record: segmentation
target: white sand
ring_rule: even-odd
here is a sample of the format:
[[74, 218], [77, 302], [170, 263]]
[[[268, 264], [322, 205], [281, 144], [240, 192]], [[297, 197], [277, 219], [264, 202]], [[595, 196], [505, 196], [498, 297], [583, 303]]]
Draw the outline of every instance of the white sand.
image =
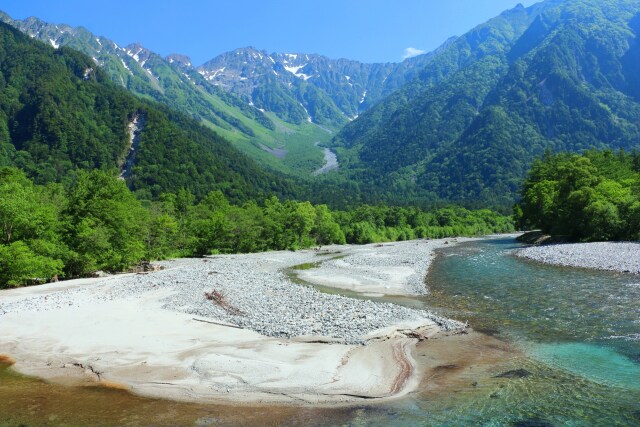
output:
[[[441, 331], [437, 324], [427, 319], [409, 321], [369, 333], [367, 346], [338, 344], [313, 343], [314, 337], [298, 337], [291, 339], [267, 337], [252, 331], [213, 323], [209, 319], [163, 308], [167, 295], [177, 291], [169, 286], [113, 299], [113, 288], [122, 285], [119, 281], [108, 278], [72, 281], [0, 292], [0, 354], [5, 354], [16, 360], [14, 367], [19, 372], [63, 383], [93, 382], [115, 383], [143, 395], [195, 401], [277, 402], [308, 404], [350, 402], [362, 399], [396, 397], [410, 392], [419, 384], [412, 352], [417, 339], [407, 337], [403, 332], [419, 330], [424, 336], [433, 337]], [[386, 284], [381, 279], [372, 286], [354, 270], [344, 265], [344, 276], [352, 279], [368, 291], [402, 289], [403, 281], [415, 273], [409, 265], [397, 267], [388, 266], [383, 269], [394, 278]], [[291, 256], [284, 252], [256, 255], [262, 262], [260, 268], [273, 270], [292, 265], [291, 260], [317, 261], [317, 253], [306, 251], [307, 256]], [[376, 257], [389, 256], [390, 247], [376, 248], [370, 245], [362, 248], [340, 247], [345, 251]], [[324, 283], [342, 283], [335, 277], [324, 276]], [[15, 303], [23, 304], [20, 310], [1, 309]]]
[[472, 240], [467, 238], [427, 240], [387, 243], [380, 245], [362, 245], [358, 246], [350, 245], [333, 247], [326, 259], [320, 265], [315, 268], [297, 271], [298, 278], [313, 284], [344, 289], [370, 296], [395, 295], [419, 295], [429, 293], [424, 284], [424, 278], [432, 261], [435, 257], [434, 250], [458, 242]]

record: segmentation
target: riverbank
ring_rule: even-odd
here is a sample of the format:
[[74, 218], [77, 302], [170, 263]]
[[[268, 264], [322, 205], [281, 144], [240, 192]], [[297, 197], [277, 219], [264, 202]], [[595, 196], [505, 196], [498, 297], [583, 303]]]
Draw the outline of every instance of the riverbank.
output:
[[[334, 404], [395, 397], [411, 392], [420, 382], [413, 353], [417, 341], [456, 333], [464, 325], [426, 311], [321, 293], [312, 288], [292, 283], [284, 270], [297, 265], [330, 260], [337, 253], [347, 253], [354, 247], [338, 246], [321, 251], [277, 252], [179, 260], [164, 262], [165, 270], [151, 273], [46, 285], [0, 292], [0, 352], [15, 359], [14, 369], [19, 372], [67, 384], [101, 383], [118, 386], [142, 395], [200, 402], [236, 402], [304, 404]], [[417, 254], [426, 255], [446, 243], [442, 240], [405, 242], [361, 247], [368, 255], [380, 260]], [[401, 275], [390, 260], [387, 272], [411, 294], [416, 290], [416, 277], [423, 277], [430, 261], [403, 265]]]
[[428, 293], [424, 279], [435, 256], [434, 250], [448, 245], [473, 240], [468, 238], [452, 238], [435, 240], [402, 242], [355, 246], [345, 246], [335, 250], [327, 250], [330, 259], [308, 266], [302, 266], [296, 273], [299, 278], [312, 284], [348, 290], [368, 296], [399, 295], [407, 296], [424, 295]]
[[593, 243], [559, 244], [528, 247], [515, 252], [516, 256], [538, 262], [553, 265], [594, 269], [601, 270], [640, 274], [640, 244], [633, 242], [593, 242]]

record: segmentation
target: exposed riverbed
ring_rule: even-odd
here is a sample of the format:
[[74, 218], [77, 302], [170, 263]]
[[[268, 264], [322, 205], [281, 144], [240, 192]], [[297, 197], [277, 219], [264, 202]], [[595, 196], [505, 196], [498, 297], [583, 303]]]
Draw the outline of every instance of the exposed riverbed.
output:
[[[419, 381], [413, 351], [417, 341], [461, 332], [465, 325], [430, 312], [390, 303], [328, 294], [290, 281], [283, 270], [302, 263], [331, 261], [331, 252], [307, 250], [219, 256], [202, 259], [186, 259], [164, 262], [165, 270], [147, 274], [118, 276], [89, 283], [83, 281], [4, 291], [0, 295], [0, 351], [14, 358], [16, 371], [54, 381], [112, 383], [142, 395], [200, 402], [265, 402], [310, 405], [345, 403], [396, 397], [412, 392]], [[403, 293], [417, 292], [413, 277], [424, 277], [434, 248], [445, 245], [443, 241], [417, 241], [357, 247], [337, 246], [328, 250], [349, 253], [367, 250], [369, 254], [407, 262], [400, 276], [395, 266], [388, 263], [377, 268], [376, 275], [397, 281]]]
[[339, 164], [337, 159], [337, 155], [328, 148], [323, 148], [324, 158], [324, 165], [312, 173], [313, 176], [324, 174], [338, 168]]
[[[488, 425], [503, 426], [526, 425], [637, 425], [640, 421], [640, 347], [638, 340], [640, 288], [636, 275], [549, 266], [515, 258], [513, 249], [520, 247], [513, 239], [496, 239], [467, 243], [443, 249], [431, 267], [427, 281], [430, 293], [424, 296], [414, 295], [372, 296], [357, 289], [334, 289], [330, 291], [377, 302], [391, 302], [415, 309], [432, 309], [443, 315], [464, 321], [485, 334], [472, 333], [419, 342], [412, 353], [420, 382], [412, 392], [402, 398], [377, 404], [365, 403], [335, 409], [277, 406], [236, 409], [229, 406], [168, 402], [133, 396], [124, 391], [90, 388], [78, 394], [67, 388], [19, 377], [10, 371], [0, 371], [0, 423], [53, 419], [52, 425], [75, 419], [76, 424], [161, 425], [182, 424], [186, 425], [251, 424], [259, 423], [295, 425]], [[326, 256], [330, 270], [357, 264], [374, 278], [382, 275], [356, 254], [333, 253]], [[75, 408], [100, 400], [107, 415], [99, 420]], [[322, 263], [308, 263], [305, 269], [289, 271], [293, 277], [322, 268]], [[64, 400], [56, 399], [57, 393], [71, 393]], [[16, 408], [14, 419], [5, 414], [10, 408]], [[318, 289], [329, 290], [324, 283]]]

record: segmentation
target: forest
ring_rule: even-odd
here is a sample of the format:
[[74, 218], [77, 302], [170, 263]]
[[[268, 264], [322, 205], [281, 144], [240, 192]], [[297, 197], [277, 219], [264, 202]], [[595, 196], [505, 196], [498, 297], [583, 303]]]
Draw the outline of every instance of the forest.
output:
[[581, 152], [587, 149], [634, 149], [640, 137], [640, 80], [638, 76], [639, 44], [630, 42], [629, 34], [638, 34], [639, 2], [575, 0], [539, 3], [528, 8], [514, 8], [475, 28], [438, 52], [419, 73], [417, 79], [393, 93], [341, 129], [332, 142], [342, 165], [340, 173], [365, 184], [373, 184], [383, 192], [396, 192], [406, 196], [424, 196], [470, 206], [476, 205], [500, 208], [514, 205], [524, 178], [533, 161], [548, 149], [554, 152]]
[[542, 158], [535, 161], [522, 188], [522, 201], [514, 207], [515, 219], [521, 228], [538, 228], [548, 234], [564, 236], [573, 241], [640, 240], [640, 154], [636, 151], [630, 152], [605, 150], [601, 151], [591, 150], [581, 154], [562, 153], [556, 154], [546, 153]]
[[233, 203], [219, 190], [212, 191], [199, 200], [189, 190], [181, 189], [174, 193], [163, 193], [154, 201], [138, 199], [116, 175], [102, 170], [79, 171], [73, 181], [67, 185], [56, 183], [36, 184], [17, 167], [0, 168], [0, 288], [41, 283], [54, 279], [81, 277], [100, 271], [116, 272], [123, 271], [145, 260], [224, 253], [242, 253], [272, 250], [292, 250], [330, 244], [385, 242], [421, 238], [437, 238], [466, 235], [471, 236], [513, 231], [512, 219], [487, 210], [470, 211], [457, 206], [428, 211], [416, 208], [363, 205], [349, 211], [333, 211], [325, 205], [289, 200], [281, 201], [275, 195], [260, 201], [249, 200], [242, 203]]

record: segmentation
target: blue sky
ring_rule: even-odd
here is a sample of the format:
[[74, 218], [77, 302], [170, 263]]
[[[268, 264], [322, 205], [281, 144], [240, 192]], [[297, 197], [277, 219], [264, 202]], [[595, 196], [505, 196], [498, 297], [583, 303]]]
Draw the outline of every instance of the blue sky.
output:
[[450, 36], [462, 34], [477, 25], [520, 3], [528, 7], [538, 0], [228, 0], [114, 0], [95, 2], [83, 0], [5, 0], [0, 5], [1, 9], [17, 20], [35, 16], [46, 21], [84, 27], [97, 34], [110, 38], [120, 45], [138, 42], [159, 54], [179, 53], [190, 55], [194, 64], [199, 65], [221, 53], [240, 47], [251, 46], [271, 52], [291, 52], [318, 53], [333, 58], [346, 58], [369, 62], [398, 62], [406, 55], [434, 49]]

